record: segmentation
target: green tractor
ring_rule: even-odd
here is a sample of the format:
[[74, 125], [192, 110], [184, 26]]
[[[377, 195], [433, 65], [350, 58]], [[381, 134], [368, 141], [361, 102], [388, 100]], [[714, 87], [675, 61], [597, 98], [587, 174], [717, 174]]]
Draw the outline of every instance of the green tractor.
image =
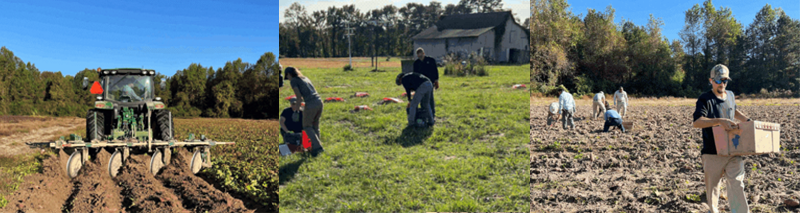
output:
[[[106, 69], [97, 68], [100, 82], [94, 82], [90, 90], [92, 94], [96, 95], [96, 100], [93, 109], [88, 110], [86, 117], [86, 139], [76, 135], [71, 135], [68, 141], [63, 139], [48, 143], [50, 147], [58, 149], [69, 149], [73, 151], [66, 164], [66, 170], [69, 177], [73, 178], [77, 176], [80, 169], [90, 156], [103, 149], [112, 154], [108, 164], [108, 172], [111, 177], [115, 177], [126, 160], [132, 154], [151, 153], [151, 159], [149, 164], [151, 173], [157, 174], [161, 168], [170, 163], [172, 149], [178, 147], [185, 147], [194, 152], [188, 163], [193, 173], [199, 172], [201, 168], [210, 166], [210, 146], [222, 144], [235, 144], [231, 142], [216, 142], [202, 136], [197, 140], [192, 133], [187, 140], [179, 141], [174, 139], [174, 128], [172, 115], [160, 98], [155, 96], [153, 78], [156, 72], [151, 69], [128, 68]], [[88, 79], [84, 77], [82, 86], [85, 90], [89, 85]], [[163, 90], [165, 86], [162, 81], [160, 86]]]

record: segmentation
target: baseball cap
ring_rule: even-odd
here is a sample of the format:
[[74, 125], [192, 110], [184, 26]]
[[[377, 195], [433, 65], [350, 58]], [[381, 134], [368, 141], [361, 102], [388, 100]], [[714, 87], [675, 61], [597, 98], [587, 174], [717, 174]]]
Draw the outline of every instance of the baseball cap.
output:
[[289, 100], [290, 104], [296, 104], [297, 100], [297, 98], [295, 97], [291, 97]]
[[724, 78], [726, 78], [730, 80], [732, 80], [729, 75], [730, 73], [729, 69], [725, 65], [719, 64], [717, 64], [717, 65], [713, 67], [710, 74], [710, 78], [714, 79], [715, 80], [720, 80]]

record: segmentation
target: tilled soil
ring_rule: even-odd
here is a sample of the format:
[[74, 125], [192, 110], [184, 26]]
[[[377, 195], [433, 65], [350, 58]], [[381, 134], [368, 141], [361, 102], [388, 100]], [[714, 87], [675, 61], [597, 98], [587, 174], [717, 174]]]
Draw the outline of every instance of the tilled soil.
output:
[[65, 165], [69, 155], [62, 151], [44, 160], [42, 173], [28, 176], [18, 190], [8, 198], [9, 203], [1, 212], [167, 212], [254, 212], [245, 207], [241, 201], [218, 189], [188, 171], [187, 153], [180, 148], [174, 155], [170, 163], [155, 177], [149, 171], [150, 156], [140, 155], [131, 155], [116, 178], [111, 178], [106, 171], [110, 154], [104, 151], [100, 152], [83, 166], [78, 176], [72, 180], [66, 176]]
[[234, 198], [230, 195], [220, 191], [199, 177], [192, 175], [188, 163], [192, 153], [182, 150], [173, 156], [172, 163], [163, 169], [156, 177], [166, 186], [173, 189], [182, 198], [184, 207], [194, 212], [253, 212], [245, 207], [242, 201]]
[[[702, 142], [701, 131], [691, 127], [694, 106], [630, 106], [625, 121], [633, 121], [636, 126], [626, 134], [617, 130], [602, 134], [603, 123], [602, 119], [590, 120], [589, 110], [578, 111], [575, 121], [576, 127], [574, 131], [562, 130], [560, 121], [553, 127], [546, 127], [546, 106], [531, 106], [531, 210], [537, 212], [707, 212], [701, 154]], [[781, 153], [745, 157], [745, 189], [752, 212], [796, 212], [800, 209], [785, 205], [786, 201], [800, 198], [800, 181], [797, 177], [800, 172], [800, 129], [800, 106], [740, 106], [741, 110], [753, 120], [781, 123]], [[722, 209], [728, 211], [724, 183], [720, 202]], [[591, 107], [581, 106], [585, 110]]]

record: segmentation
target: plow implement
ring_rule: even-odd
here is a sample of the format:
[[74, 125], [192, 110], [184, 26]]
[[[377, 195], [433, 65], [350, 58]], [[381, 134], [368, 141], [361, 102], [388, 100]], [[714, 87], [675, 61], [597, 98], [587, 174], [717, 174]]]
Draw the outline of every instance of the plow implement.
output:
[[145, 151], [151, 155], [149, 166], [150, 172], [155, 175], [166, 165], [171, 163], [172, 148], [186, 148], [193, 153], [188, 164], [193, 174], [198, 173], [202, 168], [211, 166], [210, 157], [210, 148], [216, 145], [231, 145], [235, 142], [220, 142], [207, 139], [203, 136], [199, 139], [195, 139], [191, 133], [189, 139], [181, 141], [172, 140], [168, 141], [155, 140], [141, 141], [135, 139], [123, 140], [95, 140], [88, 142], [81, 140], [80, 136], [70, 135], [71, 140], [60, 139], [52, 142], [43, 142], [27, 143], [30, 147], [61, 149], [71, 153], [65, 166], [65, 170], [69, 177], [73, 178], [77, 176], [81, 168], [89, 159], [90, 150], [94, 149], [97, 150], [104, 149], [112, 153], [108, 165], [107, 172], [112, 177], [116, 177], [120, 169], [133, 152], [140, 152]]

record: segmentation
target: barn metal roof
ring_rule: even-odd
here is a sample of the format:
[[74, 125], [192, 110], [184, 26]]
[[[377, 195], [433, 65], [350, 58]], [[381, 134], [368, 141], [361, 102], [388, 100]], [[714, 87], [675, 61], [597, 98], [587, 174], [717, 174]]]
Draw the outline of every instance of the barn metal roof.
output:
[[495, 27], [489, 27], [474, 29], [447, 29], [439, 31], [435, 25], [414, 36], [412, 39], [435, 39], [454, 38], [473, 37], [477, 37], [484, 33], [485, 33], [493, 29]]
[[476, 37], [497, 27], [504, 30], [504, 26], [508, 19], [513, 19], [513, 14], [509, 11], [503, 11], [501, 12], [482, 13], [470, 14], [461, 14], [445, 16], [441, 16], [434, 26], [432, 26], [418, 34], [412, 37], [412, 39], [438, 39], [449, 38], [472, 37]]

